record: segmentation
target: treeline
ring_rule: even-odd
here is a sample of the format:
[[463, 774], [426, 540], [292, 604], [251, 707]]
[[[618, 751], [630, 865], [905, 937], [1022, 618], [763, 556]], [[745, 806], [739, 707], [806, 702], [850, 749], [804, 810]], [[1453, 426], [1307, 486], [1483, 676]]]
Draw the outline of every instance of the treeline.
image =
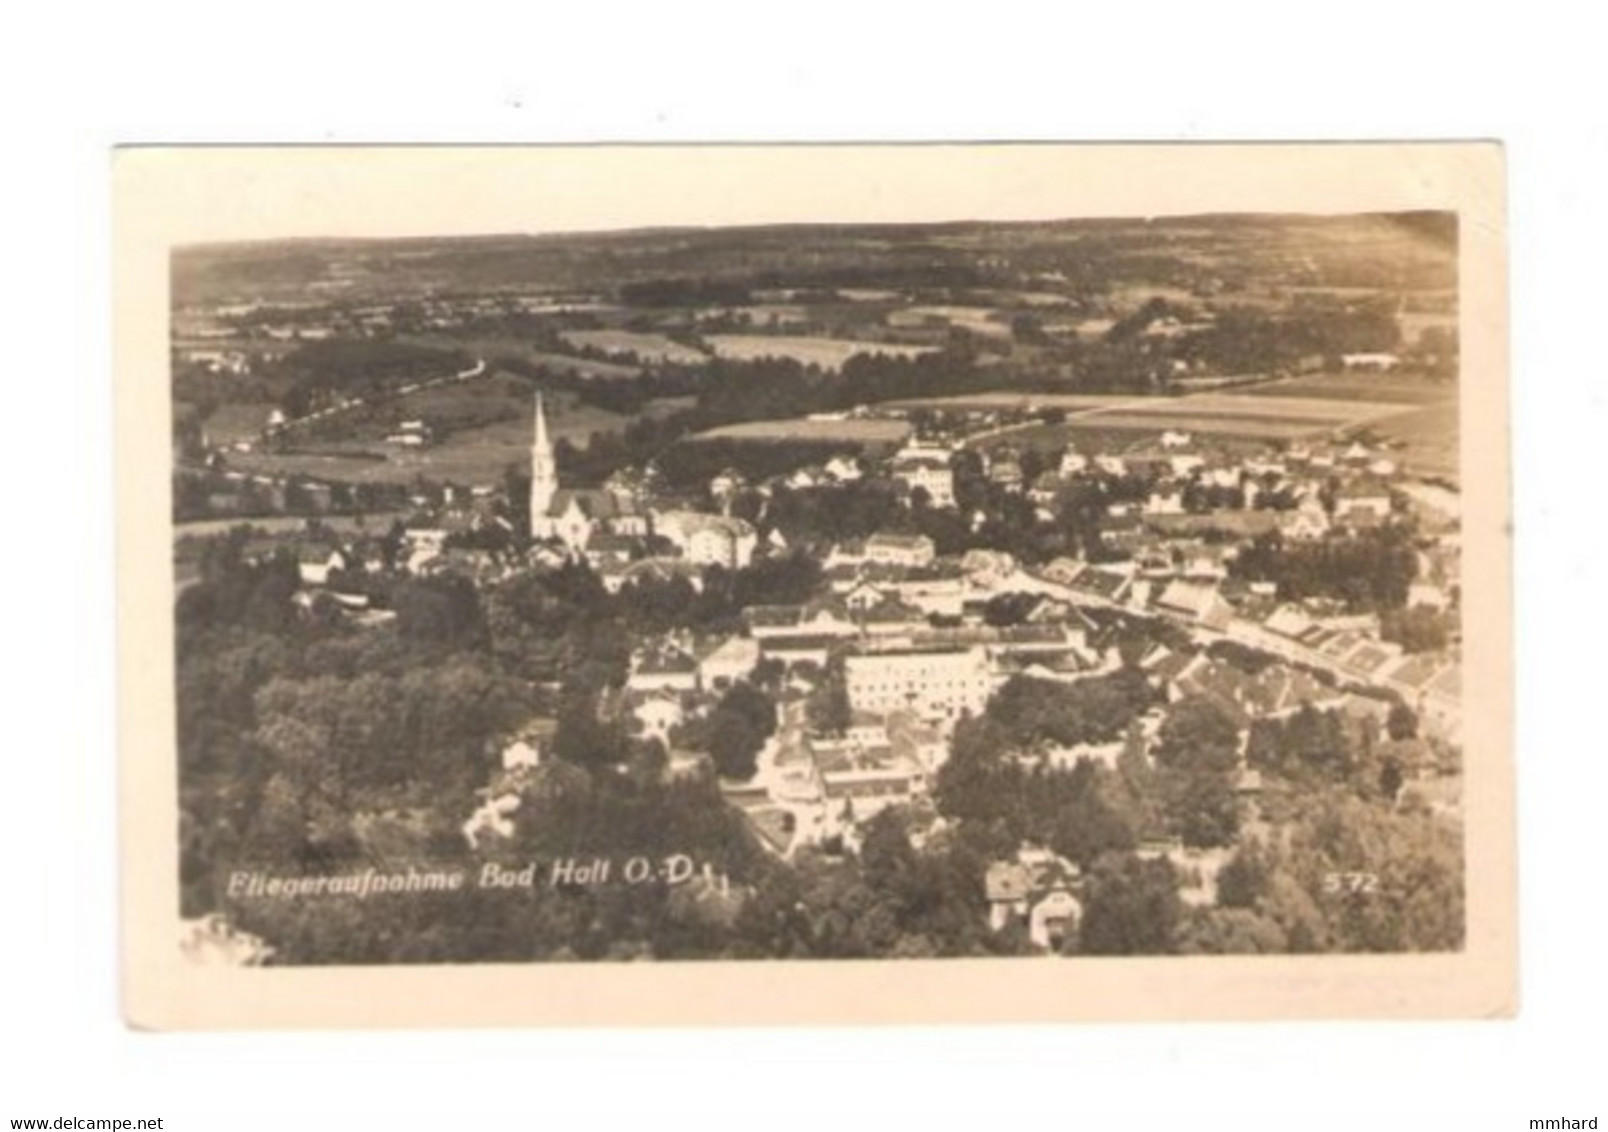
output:
[[1347, 535], [1333, 535], [1313, 542], [1288, 542], [1276, 531], [1256, 537], [1229, 565], [1230, 575], [1248, 581], [1274, 582], [1282, 600], [1298, 601], [1310, 598], [1328, 598], [1343, 601], [1349, 610], [1371, 612], [1400, 609], [1406, 602], [1409, 588], [1417, 575], [1417, 558], [1411, 529], [1398, 523]]
[[290, 382], [278, 403], [291, 419], [305, 415], [338, 394], [348, 399], [370, 399], [394, 392], [398, 385], [411, 381], [445, 376], [466, 369], [472, 361], [464, 350], [446, 350], [389, 340], [336, 338], [304, 344], [285, 357], [264, 367], [265, 378]]

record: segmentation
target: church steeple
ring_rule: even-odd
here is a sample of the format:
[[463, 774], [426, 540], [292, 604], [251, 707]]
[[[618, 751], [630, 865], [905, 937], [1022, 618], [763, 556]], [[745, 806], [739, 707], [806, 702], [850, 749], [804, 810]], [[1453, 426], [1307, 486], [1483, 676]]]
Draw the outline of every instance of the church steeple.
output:
[[531, 456], [531, 483], [530, 506], [531, 531], [534, 536], [541, 537], [545, 519], [558, 486], [555, 455], [548, 434], [542, 397], [539, 390], [536, 395], [534, 434]]

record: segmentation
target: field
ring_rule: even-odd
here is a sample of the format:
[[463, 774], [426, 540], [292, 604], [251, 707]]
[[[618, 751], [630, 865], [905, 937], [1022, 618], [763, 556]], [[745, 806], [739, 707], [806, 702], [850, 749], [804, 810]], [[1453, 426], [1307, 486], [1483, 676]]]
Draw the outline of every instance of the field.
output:
[[891, 313], [886, 319], [890, 326], [902, 327], [923, 326], [930, 320], [964, 328], [974, 333], [990, 336], [1009, 338], [1012, 334], [1011, 324], [996, 317], [999, 313], [992, 308], [982, 307], [932, 305], [911, 307]]
[[1266, 398], [1239, 394], [1205, 393], [1183, 397], [1131, 401], [1114, 410], [1097, 413], [1107, 424], [1115, 417], [1156, 419], [1162, 428], [1211, 428], [1241, 422], [1254, 426], [1283, 424], [1294, 434], [1352, 426], [1405, 411], [1403, 404], [1353, 400], [1334, 400], [1305, 397]]
[[[432, 446], [418, 449], [397, 448], [372, 437], [323, 444], [311, 443], [292, 452], [231, 455], [230, 464], [242, 470], [271, 475], [300, 474], [322, 480], [377, 483], [411, 483], [417, 476], [460, 483], [481, 484], [497, 483], [510, 463], [528, 466], [534, 415], [534, 401], [525, 383], [511, 417], [457, 430]], [[624, 423], [622, 416], [579, 403], [562, 394], [551, 394], [545, 402], [550, 434], [584, 447], [592, 432], [618, 429]], [[404, 407], [425, 416], [415, 402], [428, 394], [407, 398]]]
[[810, 337], [750, 335], [711, 335], [706, 340], [719, 357], [741, 360], [753, 360], [766, 357], [788, 358], [829, 371], [838, 370], [852, 356], [873, 353], [909, 357], [935, 352], [932, 348]]
[[1001, 430], [979, 443], [990, 448], [1010, 445], [1052, 450], [1071, 441], [1089, 451], [1121, 451], [1169, 429], [1209, 436], [1216, 443], [1239, 441], [1255, 444], [1332, 436], [1339, 438], [1367, 430], [1392, 443], [1399, 459], [1414, 471], [1455, 478], [1457, 427], [1454, 393], [1448, 386], [1389, 377], [1345, 374], [1291, 379], [1237, 389], [1231, 393], [1202, 393], [1179, 397], [1035, 397], [1007, 394], [903, 402], [903, 407], [994, 409], [1064, 408], [1073, 415], [1063, 423], [1034, 423]]
[[1095, 430], [1161, 433], [1169, 429], [1206, 435], [1252, 439], [1287, 440], [1329, 432], [1338, 427], [1339, 422], [1329, 423], [1307, 419], [1272, 416], [1230, 415], [1206, 413], [1194, 414], [1181, 408], [1171, 413], [1144, 413], [1122, 412], [1101, 413], [1068, 422], [1066, 427], [1072, 432], [1085, 425]]
[[760, 441], [845, 441], [863, 444], [900, 444], [908, 437], [912, 428], [907, 422], [889, 419], [854, 419], [832, 420], [787, 419], [749, 422], [719, 428], [700, 434], [696, 439], [714, 439]]
[[1242, 396], [1278, 398], [1313, 398], [1336, 401], [1360, 401], [1403, 404], [1432, 404], [1456, 400], [1456, 389], [1443, 383], [1403, 378], [1379, 374], [1343, 373], [1305, 376], [1264, 383], [1240, 390]]
[[1372, 431], [1394, 445], [1399, 445], [1399, 456], [1409, 470], [1457, 482], [1460, 476], [1458, 408], [1457, 404], [1441, 404], [1425, 407], [1396, 416], [1370, 426]]
[[1321, 398], [1336, 401], [1394, 405], [1397, 411], [1360, 422], [1365, 429], [1391, 444], [1398, 460], [1410, 471], [1456, 482], [1459, 474], [1459, 437], [1458, 394], [1455, 385], [1393, 376], [1345, 373], [1310, 376], [1266, 384], [1244, 392], [1246, 396], [1280, 404], [1292, 398]]
[[562, 374], [573, 374], [587, 379], [604, 380], [634, 379], [642, 374], [639, 368], [623, 364], [598, 361], [540, 350], [530, 343], [516, 338], [504, 337], [479, 337], [459, 338], [437, 335], [408, 336], [401, 340], [408, 343], [442, 349], [461, 349], [492, 362], [500, 360], [514, 360]]
[[1058, 409], [1071, 413], [1124, 405], [1140, 400], [1130, 395], [1074, 394], [1041, 394], [1002, 391], [944, 397], [918, 398], [889, 402], [880, 407], [911, 410], [928, 410], [954, 412], [1028, 412], [1044, 409]]
[[596, 349], [611, 355], [634, 355], [644, 363], [699, 364], [707, 359], [703, 353], [660, 334], [643, 333], [615, 330], [577, 330], [564, 332], [561, 336], [571, 347]]

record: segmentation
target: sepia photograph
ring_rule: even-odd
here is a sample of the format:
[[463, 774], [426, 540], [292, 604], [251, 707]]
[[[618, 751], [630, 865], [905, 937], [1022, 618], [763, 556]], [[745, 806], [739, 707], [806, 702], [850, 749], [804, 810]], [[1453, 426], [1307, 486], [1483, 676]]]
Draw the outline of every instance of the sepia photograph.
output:
[[739, 147], [134, 150], [119, 155], [118, 312], [126, 1009], [153, 1026], [651, 1020], [1501, 1015], [1515, 1008], [1501, 151], [1489, 146], [1428, 145]]

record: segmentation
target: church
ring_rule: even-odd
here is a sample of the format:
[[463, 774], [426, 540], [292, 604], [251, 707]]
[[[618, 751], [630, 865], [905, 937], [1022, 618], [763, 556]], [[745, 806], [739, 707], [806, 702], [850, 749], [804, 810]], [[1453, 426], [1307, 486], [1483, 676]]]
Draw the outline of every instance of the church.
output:
[[649, 528], [647, 516], [640, 511], [636, 499], [627, 492], [602, 489], [567, 489], [559, 486], [555, 456], [549, 436], [542, 395], [536, 394], [534, 433], [531, 457], [530, 527], [532, 537], [537, 540], [557, 540], [574, 554], [582, 553], [595, 535], [604, 534], [631, 537], [647, 536]]

